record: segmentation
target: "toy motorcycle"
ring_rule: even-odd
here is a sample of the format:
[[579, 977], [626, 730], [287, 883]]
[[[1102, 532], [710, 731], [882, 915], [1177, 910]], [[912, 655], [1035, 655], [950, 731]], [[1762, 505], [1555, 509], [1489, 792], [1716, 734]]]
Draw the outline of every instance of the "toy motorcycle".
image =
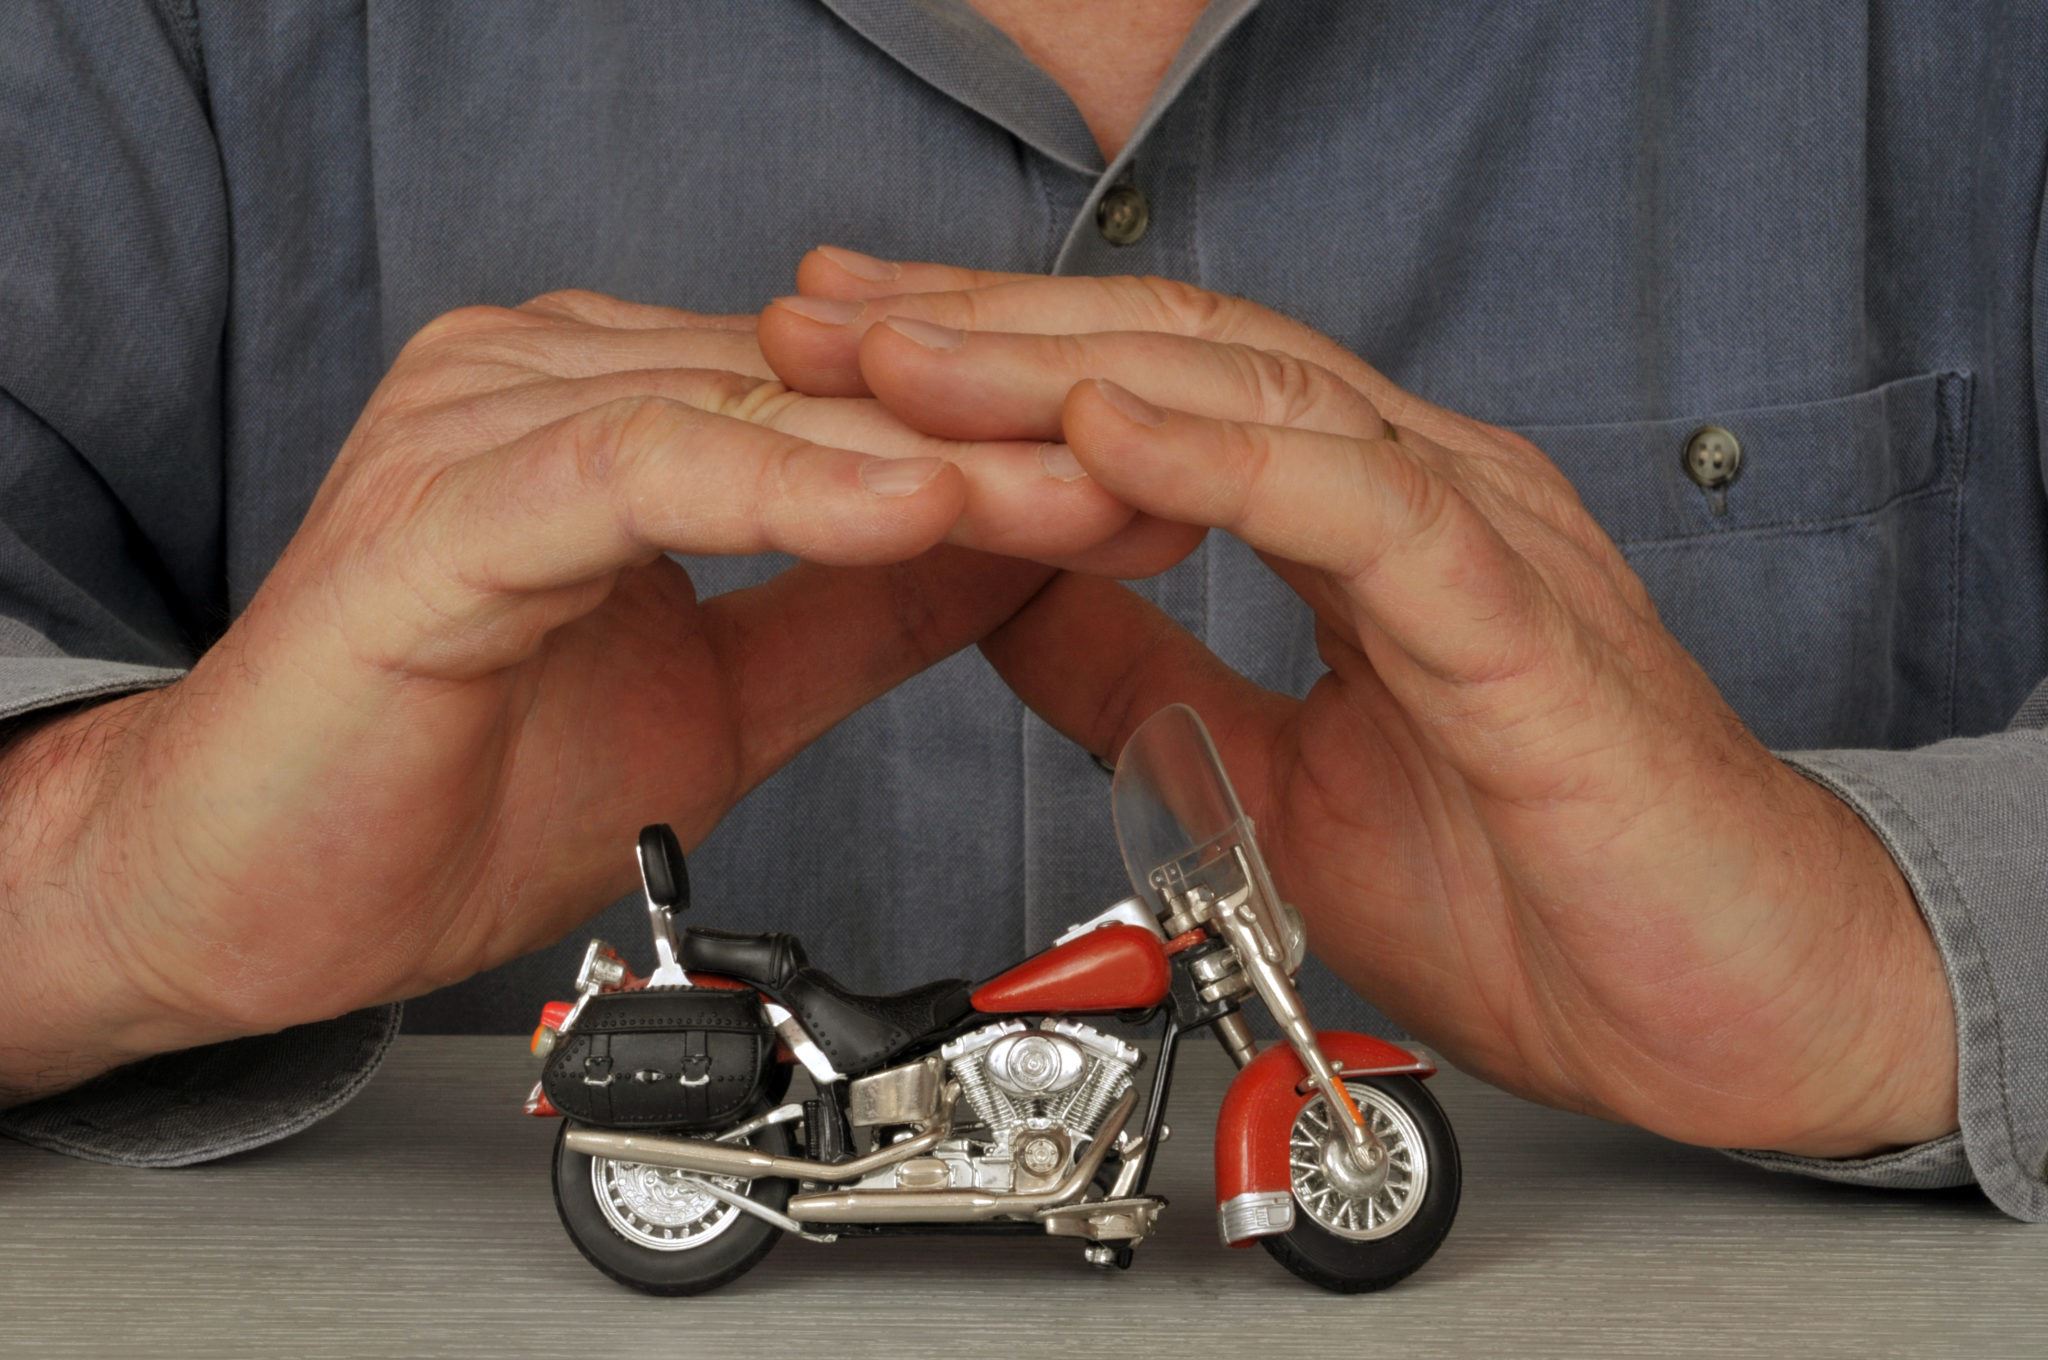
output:
[[[1291, 1272], [1323, 1288], [1347, 1293], [1389, 1286], [1425, 1263], [1445, 1238], [1460, 1199], [1460, 1157], [1447, 1119], [1419, 1080], [1435, 1071], [1428, 1061], [1375, 1037], [1313, 1030], [1292, 980], [1306, 954], [1301, 917], [1277, 897], [1246, 817], [1194, 710], [1176, 705], [1157, 712], [1125, 744], [1111, 788], [1118, 839], [1135, 895], [1067, 931], [1051, 948], [978, 985], [950, 979], [883, 997], [852, 991], [812, 965], [793, 936], [674, 928], [689, 899], [680, 845], [665, 825], [643, 830], [638, 852], [659, 967], [640, 980], [603, 941], [592, 941], [577, 979], [577, 999], [547, 1005], [531, 1046], [546, 1062], [527, 1112], [564, 1118], [553, 1161], [555, 1200], [569, 1234], [592, 1264], [621, 1282], [655, 1294], [701, 1293], [744, 1274], [786, 1233], [821, 1242], [896, 1231], [1025, 1232], [1080, 1240], [1090, 1264], [1127, 1266], [1166, 1204], [1146, 1188], [1159, 1145], [1179, 1038], [1208, 1027], [1240, 1069], [1222, 1103], [1216, 1139], [1216, 1190], [1221, 1240], [1236, 1247], [1259, 1241]], [[1260, 1049], [1240, 1008], [1252, 996], [1264, 1003], [1283, 1040]], [[1109, 1024], [1159, 1024], [1153, 1056], [1081, 1016]], [[816, 1095], [784, 1104], [795, 1066], [806, 1070]], [[1140, 1113], [1138, 1081], [1149, 1060], [1149, 1097]]]

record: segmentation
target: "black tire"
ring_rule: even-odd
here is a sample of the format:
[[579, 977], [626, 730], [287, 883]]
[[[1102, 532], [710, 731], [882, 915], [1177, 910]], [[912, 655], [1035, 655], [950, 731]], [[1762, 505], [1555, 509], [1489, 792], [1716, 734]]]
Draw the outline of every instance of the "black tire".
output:
[[[629, 1239], [608, 1217], [597, 1196], [590, 1157], [567, 1149], [566, 1136], [571, 1124], [565, 1119], [556, 1144], [553, 1166], [554, 1196], [558, 1212], [571, 1240], [595, 1267], [620, 1283], [649, 1294], [672, 1296], [702, 1293], [731, 1282], [760, 1263], [783, 1233], [781, 1229], [743, 1212], [699, 1247], [664, 1251]], [[786, 1179], [763, 1179], [750, 1183], [745, 1192], [751, 1200], [778, 1211], [786, 1209], [792, 1187]], [[791, 1146], [784, 1126], [776, 1125], [759, 1130], [751, 1140], [756, 1150], [786, 1156]]]
[[1407, 1277], [1430, 1259], [1445, 1240], [1457, 1211], [1461, 1189], [1461, 1167], [1455, 1135], [1440, 1106], [1420, 1081], [1410, 1076], [1347, 1081], [1353, 1093], [1366, 1086], [1400, 1105], [1414, 1124], [1427, 1155], [1428, 1172], [1415, 1215], [1391, 1235], [1373, 1240], [1352, 1240], [1322, 1226], [1296, 1195], [1294, 1226], [1288, 1232], [1259, 1239], [1265, 1247], [1290, 1273], [1327, 1291], [1350, 1294], [1384, 1289]]

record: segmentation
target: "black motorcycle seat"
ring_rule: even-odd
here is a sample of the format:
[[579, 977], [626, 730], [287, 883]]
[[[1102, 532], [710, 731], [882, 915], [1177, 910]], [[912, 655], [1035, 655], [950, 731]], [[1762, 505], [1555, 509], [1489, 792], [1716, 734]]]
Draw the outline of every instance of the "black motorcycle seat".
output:
[[780, 932], [753, 934], [694, 927], [685, 930], [680, 945], [683, 968], [721, 974], [754, 984], [790, 1009], [839, 1072], [857, 1076], [893, 1058], [922, 1039], [945, 1032], [971, 1013], [972, 984], [962, 979], [944, 979], [893, 994], [867, 994], [847, 988], [818, 968], [810, 966], [801, 944], [794, 936]]
[[685, 929], [681, 942], [681, 963], [685, 969], [720, 974], [748, 982], [771, 992], [783, 985], [791, 975], [809, 964], [804, 949], [795, 936], [784, 932], [750, 933], [695, 927]]
[[972, 984], [962, 979], [940, 980], [894, 994], [868, 994], [848, 990], [818, 968], [800, 968], [776, 995], [798, 1018], [839, 1072], [857, 1076], [894, 1058], [920, 1040], [947, 1031], [971, 1013]]

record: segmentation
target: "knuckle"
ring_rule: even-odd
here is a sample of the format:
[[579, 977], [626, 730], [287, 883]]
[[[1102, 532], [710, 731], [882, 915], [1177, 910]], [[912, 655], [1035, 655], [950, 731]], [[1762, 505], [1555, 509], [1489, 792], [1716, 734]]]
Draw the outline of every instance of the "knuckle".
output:
[[1217, 425], [1219, 449], [1229, 474], [1219, 485], [1228, 488], [1228, 502], [1215, 507], [1227, 526], [1238, 526], [1257, 496], [1259, 487], [1268, 480], [1274, 454], [1273, 444], [1266, 431], [1255, 424], [1225, 420]]
[[1393, 439], [1366, 441], [1358, 467], [1361, 479], [1374, 483], [1365, 493], [1383, 502], [1388, 532], [1363, 535], [1342, 570], [1344, 579], [1356, 581], [1369, 577], [1396, 546], [1406, 549], [1426, 546], [1451, 528], [1461, 514], [1469, 512], [1469, 507], [1452, 483], [1419, 461]]
[[664, 398], [641, 396], [616, 400], [573, 417], [557, 426], [553, 453], [558, 469], [540, 481], [607, 513], [615, 536], [625, 543], [640, 543], [659, 532], [673, 510], [644, 494], [658, 458], [706, 417], [696, 408]]
[[1417, 535], [1433, 535], [1445, 528], [1463, 502], [1447, 479], [1424, 467], [1404, 449], [1392, 441], [1384, 441], [1394, 454], [1385, 460], [1386, 469], [1385, 484], [1399, 525], [1407, 532]]
[[924, 306], [911, 315], [971, 332], [1003, 330], [1009, 328], [1003, 319], [1001, 306], [987, 295], [972, 289], [955, 293], [930, 295], [923, 300]]
[[679, 436], [687, 427], [694, 408], [659, 397], [633, 397], [607, 403], [566, 421], [558, 430], [557, 454], [565, 461], [573, 485], [594, 490], [610, 490], [627, 479], [636, 460], [648, 449]]
[[1220, 339], [1228, 329], [1228, 314], [1233, 300], [1176, 279], [1156, 276], [1144, 276], [1122, 281], [1125, 293], [1135, 301], [1149, 322], [1156, 327], [1199, 338]]
[[801, 466], [813, 446], [798, 436], [774, 433], [755, 449], [754, 471], [745, 500], [734, 509], [753, 520], [754, 531], [779, 550], [802, 556], [815, 549], [825, 526], [820, 520], [802, 513], [804, 505]]
[[613, 299], [594, 291], [576, 288], [561, 288], [546, 291], [530, 298], [514, 310], [521, 313], [548, 312], [565, 312], [573, 315], [582, 316], [606, 312], [616, 305]]
[[1548, 468], [1554, 468], [1549, 459], [1537, 445], [1523, 436], [1502, 427], [1474, 422], [1478, 433], [1493, 445], [1502, 455], [1519, 462], [1526, 462]]
[[1301, 423], [1319, 407], [1323, 392], [1318, 369], [1292, 354], [1233, 344], [1228, 350], [1239, 366], [1242, 379], [1256, 400], [1261, 423], [1290, 427]]
[[1460, 459], [1460, 464], [1504, 502], [1519, 507], [1539, 523], [1596, 557], [1611, 549], [1611, 542], [1585, 507], [1576, 487], [1539, 447], [1522, 437], [1487, 425], [1487, 443]]
[[761, 426], [773, 427], [798, 399], [797, 394], [780, 381], [719, 370], [711, 379], [706, 396], [707, 407], [714, 413]]
[[1513, 505], [1532, 514], [1539, 514], [1550, 493], [1537, 482], [1504, 460], [1480, 454], [1452, 453], [1445, 457], [1446, 465], [1454, 470], [1461, 483], [1474, 498], [1490, 504]]
[[436, 464], [460, 449], [497, 443], [491, 396], [475, 393], [474, 374], [457, 365], [421, 364], [394, 370], [378, 388], [365, 410], [365, 428], [376, 433], [365, 445], [376, 457], [423, 465]]
[[759, 477], [760, 505], [779, 506], [792, 503], [802, 465], [813, 447], [807, 440], [792, 434], [772, 432], [755, 448]]
[[1591, 536], [1546, 525], [1546, 531], [1557, 545], [1558, 565], [1542, 573], [1560, 598], [1569, 602], [1604, 636], [1619, 638], [1642, 632], [1642, 624], [1649, 623], [1654, 634], [1659, 615], [1652, 595], [1618, 548], [1596, 530]]
[[1085, 337], [1067, 333], [1057, 333], [1044, 338], [1056, 371], [1072, 376], [1087, 374], [1095, 370], [1093, 348]]
[[477, 304], [457, 308], [434, 317], [421, 328], [407, 345], [407, 349], [432, 347], [448, 341], [457, 341], [495, 332], [520, 323], [521, 316], [512, 309], [486, 304]]
[[539, 318], [490, 304], [461, 307], [434, 317], [418, 330], [401, 349], [386, 380], [394, 405], [406, 405], [441, 399], [458, 383], [456, 373], [471, 373], [494, 361], [493, 347], [501, 347], [509, 334], [532, 327]]
[[1481, 595], [1498, 625], [1489, 635], [1491, 646], [1470, 662], [1463, 679], [1473, 685], [1513, 684], [1546, 672], [1570, 673], [1577, 645], [1568, 624], [1548, 603], [1550, 596], [1533, 572], [1524, 564], [1513, 562], [1488, 583], [1493, 589]]

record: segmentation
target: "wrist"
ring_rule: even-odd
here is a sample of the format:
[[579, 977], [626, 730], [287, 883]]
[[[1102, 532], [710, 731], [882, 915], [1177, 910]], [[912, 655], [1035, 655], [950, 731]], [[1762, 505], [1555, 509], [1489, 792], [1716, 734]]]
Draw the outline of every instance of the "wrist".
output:
[[1795, 1136], [1778, 1140], [1773, 1150], [1828, 1159], [1872, 1156], [1945, 1136], [1958, 1128], [1958, 1072], [1956, 1022], [1942, 958], [1910, 886], [1886, 845], [1851, 807], [1828, 789], [1804, 778], [1821, 840], [1808, 861], [1820, 874], [1805, 890], [1836, 905], [1816, 918], [1825, 938], [1813, 955], [1828, 972], [1824, 994], [1832, 998], [1817, 1025], [1824, 1031], [1811, 1051], [1832, 1056], [1814, 1082], [1816, 1097], [1809, 1126]]
[[167, 1000], [114, 915], [131, 895], [119, 887], [112, 838], [145, 731], [156, 722], [168, 691], [152, 691], [115, 699], [32, 725], [0, 749], [0, 799], [23, 811], [0, 824], [0, 898], [14, 907], [0, 917], [0, 1105], [52, 1093], [152, 1054], [224, 1038], [186, 1008]]

